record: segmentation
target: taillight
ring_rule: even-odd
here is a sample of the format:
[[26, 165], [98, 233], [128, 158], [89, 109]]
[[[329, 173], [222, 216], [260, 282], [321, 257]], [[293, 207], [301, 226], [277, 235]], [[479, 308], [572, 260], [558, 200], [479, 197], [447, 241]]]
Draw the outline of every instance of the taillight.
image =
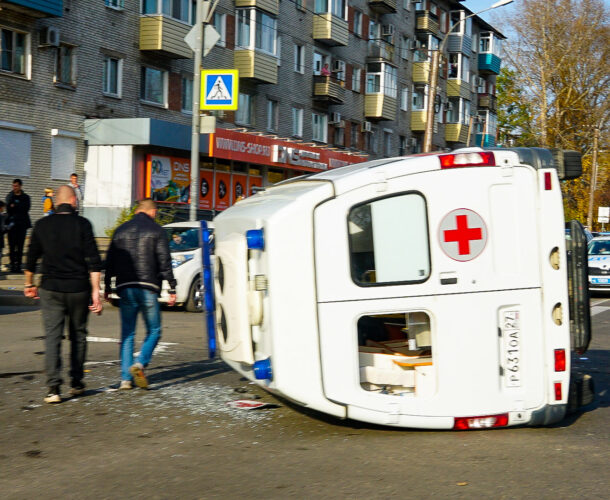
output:
[[566, 370], [566, 356], [565, 349], [557, 349], [554, 351], [555, 371], [558, 372], [562, 372]]
[[458, 430], [480, 429], [500, 427], [508, 426], [508, 413], [503, 414], [473, 417], [455, 417], [453, 429]]
[[552, 188], [552, 179], [551, 172], [545, 172], [544, 175], [544, 186], [545, 190], [551, 190]]
[[465, 153], [460, 153], [441, 155], [439, 157], [442, 169], [475, 166], [495, 166], [495, 158], [493, 152], [463, 152]]
[[555, 382], [554, 385], [555, 400], [558, 401], [562, 400], [562, 383], [560, 382]]

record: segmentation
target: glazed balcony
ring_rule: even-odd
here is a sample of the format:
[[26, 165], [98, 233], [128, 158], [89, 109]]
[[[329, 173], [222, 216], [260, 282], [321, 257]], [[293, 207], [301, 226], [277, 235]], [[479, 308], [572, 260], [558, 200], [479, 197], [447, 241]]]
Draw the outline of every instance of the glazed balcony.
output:
[[450, 34], [448, 39], [447, 48], [448, 52], [455, 53], [461, 53], [470, 56], [472, 52], [472, 37], [462, 34], [454, 34]]
[[183, 39], [193, 27], [185, 23], [165, 16], [160, 14], [156, 15], [142, 15], [140, 18], [140, 36], [139, 47], [141, 51], [153, 52], [168, 57], [176, 59], [192, 58], [192, 51]]
[[324, 13], [322, 14], [316, 14], [313, 18], [313, 38], [330, 46], [347, 46], [349, 39], [348, 23], [345, 20], [335, 16], [330, 13]]
[[0, 3], [3, 8], [19, 12], [36, 18], [51, 17], [63, 17], [63, 0], [2, 0]]
[[314, 75], [313, 82], [313, 96], [316, 101], [326, 102], [330, 104], [343, 104], [345, 100], [345, 89], [342, 84], [343, 82], [338, 81], [331, 76]]
[[493, 74], [497, 75], [500, 73], [501, 59], [497, 55], [490, 53], [480, 53], [478, 56], [478, 69], [481, 74]]
[[370, 60], [382, 60], [392, 62], [394, 58], [395, 50], [395, 46], [389, 43], [384, 40], [374, 40], [368, 44], [368, 48], [367, 55]]
[[369, 94], [365, 96], [365, 117], [370, 120], [395, 120], [397, 112], [397, 99], [383, 94]]
[[448, 142], [457, 142], [466, 144], [468, 137], [468, 126], [460, 123], [450, 123], [445, 125], [445, 140]]
[[413, 62], [413, 70], [412, 79], [413, 83], [429, 84], [429, 76], [430, 72], [431, 64], [430, 62]]
[[274, 15], [279, 15], [279, 0], [235, 0], [235, 7], [239, 8], [248, 7], [254, 7], [265, 11]]
[[257, 83], [266, 83], [277, 84], [278, 80], [278, 73], [277, 58], [270, 55], [261, 53], [254, 50], [244, 49], [234, 50], [234, 68], [239, 70], [239, 77], [251, 79]]
[[439, 23], [436, 17], [425, 11], [417, 14], [417, 19], [416, 30], [419, 32], [423, 32], [431, 34], [437, 37], [437, 38], [441, 38], [441, 33]]
[[475, 143], [472, 145], [475, 146], [484, 148], [487, 147], [495, 147], [496, 143], [495, 136], [488, 134], [483, 134], [477, 133], [475, 137]]
[[478, 107], [481, 108], [487, 109], [492, 112], [495, 113], [497, 109], [497, 99], [495, 95], [487, 93], [478, 93]]
[[369, 0], [369, 7], [374, 11], [381, 14], [390, 13], [397, 13], [397, 0]]

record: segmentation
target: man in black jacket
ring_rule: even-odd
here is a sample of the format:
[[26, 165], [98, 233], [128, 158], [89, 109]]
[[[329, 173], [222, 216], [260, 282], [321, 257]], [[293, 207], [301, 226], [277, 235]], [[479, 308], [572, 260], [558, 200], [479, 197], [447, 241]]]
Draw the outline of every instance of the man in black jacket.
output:
[[[166, 232], [154, 221], [157, 210], [155, 202], [148, 198], [139, 202], [133, 218], [116, 229], [107, 253], [105, 275], [105, 290], [106, 300], [111, 290], [111, 279], [115, 277], [115, 288], [120, 297], [121, 331], [120, 355], [121, 359], [121, 380], [120, 389], [132, 389], [132, 379], [138, 387], [147, 388], [148, 383], [143, 370], [150, 362], [155, 348], [161, 336], [161, 314], [158, 300], [163, 280], [167, 280], [170, 287], [168, 305], [173, 306], [176, 300], [175, 290], [176, 284], [172, 269], [170, 252]], [[133, 355], [136, 321], [139, 310], [143, 315], [147, 330], [146, 336], [138, 357], [134, 362]]]
[[11, 226], [8, 232], [8, 237], [10, 261], [11, 272], [21, 272], [23, 253], [23, 249], [27, 230], [32, 227], [29, 215], [30, 205], [30, 197], [22, 189], [22, 183], [21, 179], [14, 179], [12, 185], [12, 191], [6, 196], [6, 203], [8, 222]]
[[[38, 220], [33, 230], [27, 256], [24, 295], [36, 299], [40, 294], [42, 315], [45, 332], [45, 365], [47, 377], [48, 394], [43, 400], [48, 403], [61, 403], [61, 343], [66, 317], [69, 325], [69, 337], [71, 345], [70, 394], [74, 396], [84, 393], [83, 378], [87, 344], [87, 320], [89, 311], [100, 314], [102, 310], [100, 291], [101, 260], [89, 221], [75, 214], [76, 198], [73, 188], [63, 185], [57, 190], [56, 201], [57, 208], [56, 213]], [[32, 283], [37, 261], [42, 257], [42, 276], [40, 288]]]

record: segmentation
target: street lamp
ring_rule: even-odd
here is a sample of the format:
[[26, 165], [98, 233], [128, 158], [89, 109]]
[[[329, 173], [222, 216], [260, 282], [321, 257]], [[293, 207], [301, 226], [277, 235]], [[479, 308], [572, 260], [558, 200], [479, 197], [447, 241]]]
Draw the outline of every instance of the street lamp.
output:
[[434, 109], [434, 103], [436, 96], [436, 88], [438, 84], [438, 80], [439, 66], [443, 52], [450, 35], [455, 28], [468, 19], [490, 10], [512, 3], [515, 0], [500, 0], [489, 7], [466, 16], [458, 22], [453, 25], [445, 35], [438, 49], [432, 52], [431, 66], [426, 117], [426, 126], [424, 134], [423, 152], [431, 152], [433, 131]]

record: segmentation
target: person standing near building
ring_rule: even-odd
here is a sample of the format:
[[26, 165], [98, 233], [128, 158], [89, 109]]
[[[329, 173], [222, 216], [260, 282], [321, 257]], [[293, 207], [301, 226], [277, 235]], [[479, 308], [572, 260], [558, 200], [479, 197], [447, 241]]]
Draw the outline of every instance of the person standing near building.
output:
[[[84, 392], [84, 365], [87, 347], [87, 321], [89, 311], [100, 314], [102, 310], [100, 291], [101, 261], [90, 222], [76, 214], [76, 194], [72, 188], [64, 185], [58, 189], [56, 197], [57, 213], [37, 221], [32, 232], [26, 263], [24, 296], [32, 298], [40, 298], [45, 337], [45, 367], [47, 378], [48, 394], [43, 400], [47, 403], [61, 403], [61, 342], [66, 319], [68, 320], [69, 338], [71, 346], [71, 366], [69, 374], [71, 381], [70, 395], [76, 396]], [[33, 282], [37, 261], [42, 258], [42, 277], [39, 289]]]
[[[107, 301], [111, 292], [112, 278], [115, 278], [115, 288], [120, 297], [121, 333], [120, 355], [121, 361], [121, 378], [120, 389], [132, 389], [132, 380], [138, 387], [147, 388], [149, 384], [143, 371], [151, 361], [153, 352], [161, 336], [161, 312], [158, 300], [163, 280], [167, 280], [170, 287], [168, 305], [173, 306], [176, 300], [175, 290], [176, 284], [172, 269], [168, 239], [162, 227], [155, 222], [157, 207], [152, 199], [148, 198], [138, 202], [134, 217], [117, 228], [107, 252], [105, 274], [105, 297]], [[137, 313], [142, 313], [146, 326], [147, 332], [138, 357], [135, 361], [133, 355]]]
[[21, 272], [23, 253], [23, 249], [27, 230], [32, 227], [29, 215], [30, 205], [30, 197], [22, 189], [22, 180], [17, 178], [13, 180], [12, 187], [12, 191], [6, 196], [6, 201], [8, 220], [8, 224], [12, 225], [8, 232], [8, 237], [10, 261], [11, 272]]
[[70, 183], [67, 185], [74, 189], [77, 198], [77, 202], [76, 211], [78, 212], [82, 209], [83, 197], [82, 189], [78, 183], [78, 176], [75, 172], [70, 175]]
[[53, 190], [50, 188], [45, 188], [44, 192], [44, 196], [42, 198], [43, 208], [43, 212], [44, 216], [51, 215], [54, 211], [53, 194]]
[[5, 233], [8, 231], [9, 227], [7, 224], [7, 215], [4, 213], [5, 209], [5, 202], [0, 200], [0, 271], [5, 271], [4, 267], [1, 262], [2, 262], [4, 247]]

